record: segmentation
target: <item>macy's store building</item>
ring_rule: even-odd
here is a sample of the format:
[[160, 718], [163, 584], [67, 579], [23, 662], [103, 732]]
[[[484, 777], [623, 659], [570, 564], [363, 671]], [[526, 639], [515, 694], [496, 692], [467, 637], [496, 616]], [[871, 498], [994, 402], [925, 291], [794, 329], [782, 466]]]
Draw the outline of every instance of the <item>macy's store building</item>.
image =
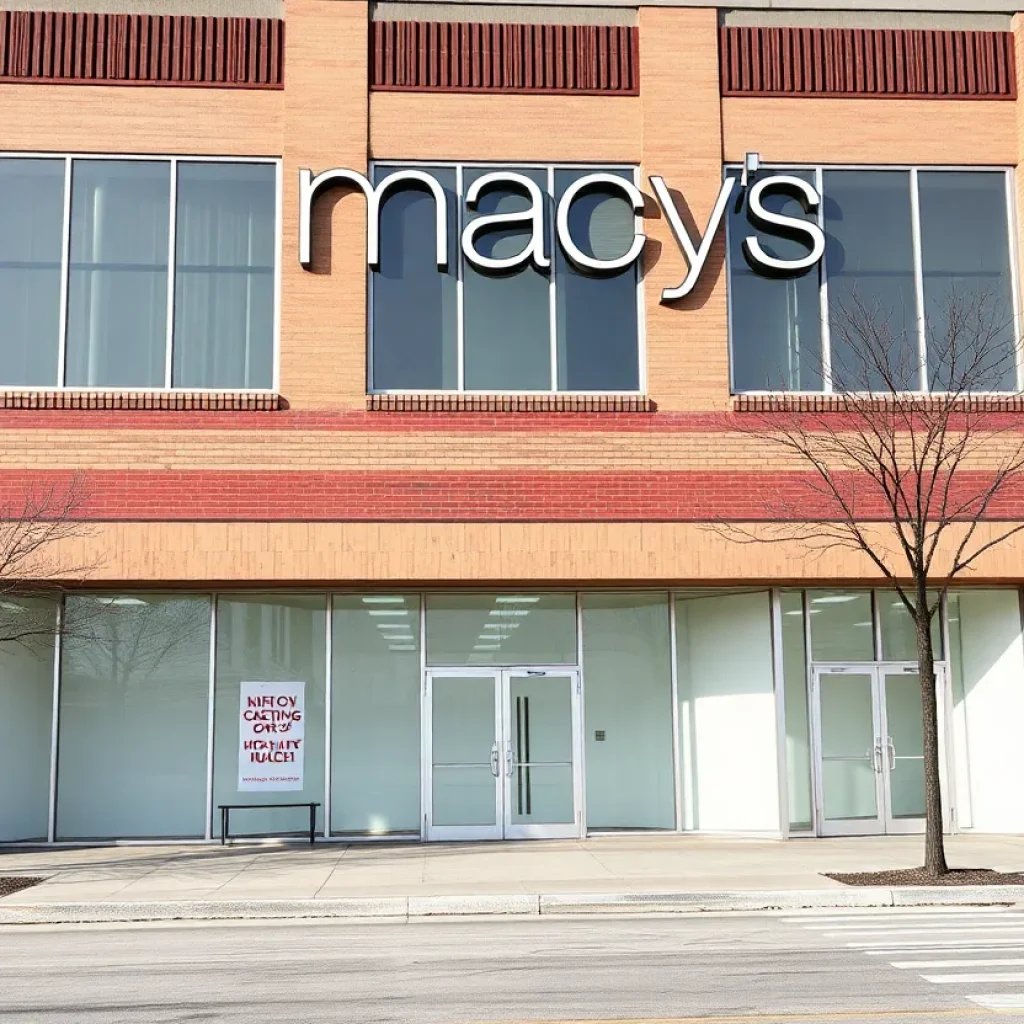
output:
[[[300, 832], [312, 808], [321, 838], [518, 839], [648, 830], [778, 836], [908, 833], [923, 828], [922, 728], [913, 628], [863, 560], [835, 549], [813, 560], [797, 545], [734, 546], [708, 524], [755, 520], [795, 467], [763, 464], [742, 420], [769, 407], [829, 409], [832, 301], [855, 293], [909, 317], [900, 344], [923, 345], [927, 314], [952, 286], [980, 287], [1018, 316], [1018, 182], [1024, 140], [1017, 80], [1018, 16], [1000, 0], [987, 12], [857, 14], [700, 6], [480, 5], [304, 0], [160, 4], [65, 0], [42, 12], [0, 10], [0, 492], [8, 505], [77, 477], [84, 495], [65, 537], [47, 551], [63, 596], [3, 595], [0, 637], [32, 636], [0, 645], [0, 843], [217, 839], [224, 804], [238, 834]], [[949, 830], [1024, 832], [1024, 648], [1021, 613], [1024, 549], [1007, 545], [949, 592], [936, 623], [943, 784]], [[1020, 374], [993, 383], [1012, 408]]]

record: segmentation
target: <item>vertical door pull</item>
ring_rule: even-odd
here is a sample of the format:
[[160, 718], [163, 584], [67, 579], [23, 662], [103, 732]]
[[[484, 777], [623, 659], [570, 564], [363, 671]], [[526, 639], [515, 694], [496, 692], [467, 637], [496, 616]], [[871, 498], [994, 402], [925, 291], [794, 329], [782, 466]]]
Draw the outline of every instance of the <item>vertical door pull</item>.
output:
[[887, 737], [887, 746], [889, 766], [889, 770], [892, 771], [896, 768], [896, 757], [894, 744], [891, 737]]
[[881, 741], [877, 740], [873, 748], [873, 766], [876, 773], [881, 774], [882, 770], [882, 750]]
[[499, 747], [497, 741], [495, 741], [492, 746], [490, 758], [490, 765], [492, 774], [496, 779], [499, 775]]
[[513, 776], [515, 769], [515, 757], [512, 740], [506, 742], [506, 773], [509, 778]]

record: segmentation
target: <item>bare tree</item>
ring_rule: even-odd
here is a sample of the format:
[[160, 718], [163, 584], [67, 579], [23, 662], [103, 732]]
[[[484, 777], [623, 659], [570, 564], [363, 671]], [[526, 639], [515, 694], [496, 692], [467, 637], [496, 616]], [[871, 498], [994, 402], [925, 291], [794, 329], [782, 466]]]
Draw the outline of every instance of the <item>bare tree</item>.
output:
[[75, 475], [67, 483], [29, 487], [21, 499], [0, 507], [0, 644], [49, 642], [54, 636], [53, 599], [60, 595], [67, 584], [81, 580], [96, 568], [95, 564], [68, 562], [66, 550], [62, 556], [57, 553], [65, 542], [88, 534], [90, 527], [82, 514], [88, 497], [80, 477]]
[[953, 580], [974, 568], [980, 558], [1024, 529], [1019, 511], [1006, 515], [1005, 499], [1013, 497], [1024, 466], [1024, 437], [1006, 399], [1018, 394], [1016, 333], [1012, 321], [989, 294], [951, 294], [924, 328], [925, 352], [920, 352], [918, 323], [851, 297], [831, 312], [831, 364], [820, 368], [834, 391], [818, 412], [797, 411], [781, 397], [764, 412], [746, 416], [740, 429], [799, 473], [800, 499], [779, 495], [766, 502], [764, 524], [718, 521], [713, 528], [734, 542], [801, 542], [811, 556], [833, 549], [851, 550], [864, 556], [891, 586], [914, 621], [921, 686], [926, 820], [925, 871], [937, 877], [947, 873], [940, 792], [938, 715], [931, 625]]

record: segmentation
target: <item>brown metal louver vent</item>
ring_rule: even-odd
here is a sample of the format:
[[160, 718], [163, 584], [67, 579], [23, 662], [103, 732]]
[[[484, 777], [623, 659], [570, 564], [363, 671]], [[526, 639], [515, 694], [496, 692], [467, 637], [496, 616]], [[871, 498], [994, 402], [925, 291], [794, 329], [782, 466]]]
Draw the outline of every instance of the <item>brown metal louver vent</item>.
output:
[[1016, 94], [1013, 36], [1007, 32], [728, 27], [721, 29], [720, 52], [722, 95], [727, 96], [912, 97], [920, 98], [1013, 99]]
[[280, 88], [283, 83], [283, 22], [275, 19], [257, 18], [130, 15], [59, 12], [0, 12], [0, 81], [39, 82], [86, 84], [150, 84], [247, 88]]
[[373, 21], [371, 35], [371, 88], [379, 90], [600, 94], [638, 94], [637, 28], [626, 26], [450, 23]]

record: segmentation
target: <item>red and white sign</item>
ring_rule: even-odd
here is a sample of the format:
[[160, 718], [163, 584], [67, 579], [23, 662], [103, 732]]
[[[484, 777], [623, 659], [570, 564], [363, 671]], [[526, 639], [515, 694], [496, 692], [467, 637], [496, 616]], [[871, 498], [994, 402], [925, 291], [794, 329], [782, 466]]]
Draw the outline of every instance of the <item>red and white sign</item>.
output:
[[238, 791], [294, 791], [303, 789], [304, 735], [304, 682], [244, 682], [240, 684], [239, 759]]

